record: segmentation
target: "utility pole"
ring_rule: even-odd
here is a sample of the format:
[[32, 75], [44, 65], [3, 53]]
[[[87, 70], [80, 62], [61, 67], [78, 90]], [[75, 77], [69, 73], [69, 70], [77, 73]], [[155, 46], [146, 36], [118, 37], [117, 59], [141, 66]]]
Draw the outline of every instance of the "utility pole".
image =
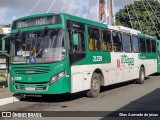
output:
[[109, 25], [114, 25], [114, 24], [113, 21], [114, 23], [113, 18], [113, 0], [108, 0], [108, 4], [109, 16]]

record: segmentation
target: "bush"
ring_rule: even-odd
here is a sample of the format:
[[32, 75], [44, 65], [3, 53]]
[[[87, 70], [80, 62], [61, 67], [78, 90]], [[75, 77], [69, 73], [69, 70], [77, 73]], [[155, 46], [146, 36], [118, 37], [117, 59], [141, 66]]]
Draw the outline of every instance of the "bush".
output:
[[4, 74], [0, 74], [0, 82], [3, 81], [5, 81], [5, 75]]

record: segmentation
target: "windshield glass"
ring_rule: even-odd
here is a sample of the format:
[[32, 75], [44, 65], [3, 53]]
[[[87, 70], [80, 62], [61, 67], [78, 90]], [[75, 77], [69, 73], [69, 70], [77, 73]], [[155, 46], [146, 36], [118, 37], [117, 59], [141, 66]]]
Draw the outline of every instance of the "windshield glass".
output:
[[66, 52], [64, 44], [64, 33], [63, 29], [48, 29], [50, 30], [43, 29], [45, 30], [38, 31], [20, 32], [16, 34], [12, 35], [11, 42], [11, 63], [40, 63], [53, 62], [60, 61], [64, 59], [66, 55], [65, 54]]

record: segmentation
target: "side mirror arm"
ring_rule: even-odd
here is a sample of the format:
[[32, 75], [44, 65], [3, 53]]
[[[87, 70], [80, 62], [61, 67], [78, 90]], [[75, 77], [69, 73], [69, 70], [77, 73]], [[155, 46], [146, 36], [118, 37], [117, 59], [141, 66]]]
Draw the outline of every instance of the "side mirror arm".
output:
[[9, 37], [11, 35], [8, 34], [2, 38], [2, 54], [7, 55], [5, 56], [10, 57], [10, 56], [7, 52], [6, 54], [5, 47], [5, 39]]

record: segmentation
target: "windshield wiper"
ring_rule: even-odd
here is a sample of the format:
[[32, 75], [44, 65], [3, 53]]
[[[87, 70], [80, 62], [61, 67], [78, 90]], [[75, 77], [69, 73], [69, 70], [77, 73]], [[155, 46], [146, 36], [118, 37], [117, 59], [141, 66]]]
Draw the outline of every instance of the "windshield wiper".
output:
[[41, 38], [45, 36], [48, 32], [48, 27], [45, 27], [42, 32], [40, 36], [41, 36]]

